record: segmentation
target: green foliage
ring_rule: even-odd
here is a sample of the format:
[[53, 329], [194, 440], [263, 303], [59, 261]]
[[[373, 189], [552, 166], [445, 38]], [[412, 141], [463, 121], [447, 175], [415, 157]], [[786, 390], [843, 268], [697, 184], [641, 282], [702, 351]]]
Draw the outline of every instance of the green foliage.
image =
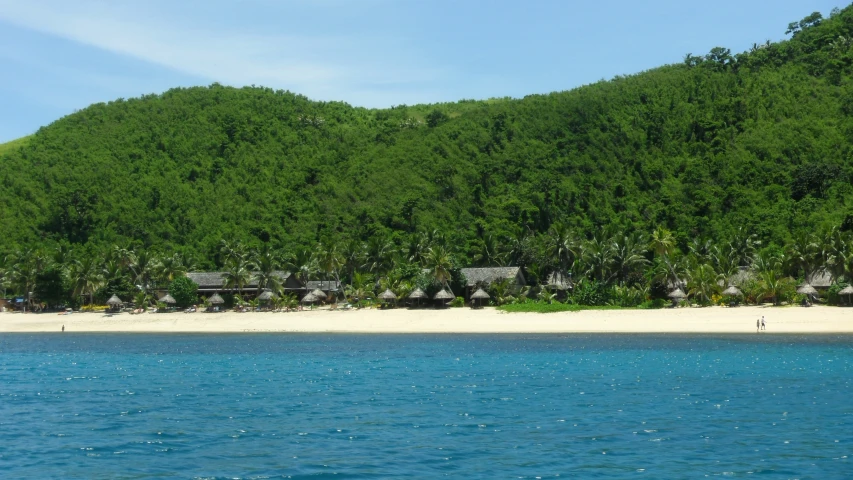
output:
[[465, 303], [465, 301], [464, 297], [456, 296], [449, 304], [449, 306], [452, 307], [456, 308], [463, 307]]
[[831, 285], [828, 290], [826, 298], [827, 298], [827, 303], [831, 305], [849, 305], [851, 301], [851, 296], [844, 295], [846, 296], [839, 295], [840, 291], [850, 285], [846, 282], [839, 282]]
[[22, 147], [26, 146], [32, 136], [26, 136], [1, 144], [0, 145], [0, 157], [2, 157], [6, 154], [14, 151]]
[[668, 304], [668, 302], [662, 298], [656, 298], [651, 300], [647, 300], [638, 305], [638, 308], [643, 309], [660, 309], [666, 307]]
[[188, 277], [178, 277], [173, 280], [169, 286], [169, 293], [175, 300], [178, 307], [187, 307], [197, 303], [198, 299], [197, 295], [198, 285]]
[[[699, 303], [710, 303], [719, 293], [718, 278], [729, 278], [743, 267], [757, 274], [741, 286], [746, 303], [791, 298], [789, 277], [802, 279], [824, 265], [836, 280], [851, 280], [853, 269], [853, 5], [824, 18], [813, 13], [791, 24], [789, 41], [761, 44], [739, 54], [719, 46], [703, 55], [686, 55], [684, 63], [545, 95], [370, 110], [336, 102], [315, 102], [296, 94], [264, 88], [196, 87], [89, 106], [13, 143], [0, 145], [0, 258], [8, 258], [0, 275], [13, 293], [36, 291], [44, 298], [87, 301], [114, 291], [129, 296], [137, 287], [150, 294], [192, 268], [225, 271], [229, 289], [242, 295], [252, 271], [260, 271], [264, 287], [279, 290], [273, 271], [290, 270], [300, 279], [342, 279], [351, 298], [370, 299], [376, 282], [399, 290], [406, 281], [432, 295], [444, 285], [458, 295], [465, 291], [462, 265], [521, 265], [532, 292], [552, 279], [573, 279], [578, 284], [569, 300], [575, 304], [632, 306], [663, 297], [677, 284]], [[524, 303], [525, 296], [504, 288], [491, 291], [495, 304]], [[44, 276], [52, 267], [62, 274], [62, 282]]]
[[[237, 89], [221, 86], [173, 89], [161, 94], [94, 105], [59, 120], [11, 146], [4, 144], [0, 169], [0, 247], [6, 251], [58, 241], [105, 246], [134, 242], [167, 250], [185, 249], [206, 268], [223, 267], [214, 250], [224, 237], [252, 247], [265, 242], [288, 251], [346, 238], [366, 242], [376, 237], [400, 247], [414, 232], [443, 231], [462, 264], [501, 262], [493, 246], [518, 240], [518, 230], [540, 235], [561, 224], [576, 238], [588, 238], [610, 225], [617, 231], [649, 233], [659, 225], [669, 230], [682, 252], [690, 239], [702, 236], [723, 240], [741, 226], [756, 233], [762, 242], [784, 244], [794, 234], [840, 224], [851, 212], [853, 136], [853, 8], [848, 7], [827, 19], [808, 16], [797, 22], [791, 40], [759, 46], [738, 55], [721, 46], [687, 62], [562, 92], [511, 99], [368, 110], [337, 102], [315, 102], [288, 92], [255, 87]], [[609, 246], [602, 244], [594, 276], [624, 276], [613, 265]], [[574, 259], [568, 244], [556, 244], [555, 266], [567, 268]], [[529, 262], [523, 241], [505, 252], [514, 264]]]
[[577, 305], [592, 306], [600, 306], [609, 305], [611, 298], [611, 290], [606, 284], [593, 280], [579, 282], [575, 287], [570, 297], [572, 302]]

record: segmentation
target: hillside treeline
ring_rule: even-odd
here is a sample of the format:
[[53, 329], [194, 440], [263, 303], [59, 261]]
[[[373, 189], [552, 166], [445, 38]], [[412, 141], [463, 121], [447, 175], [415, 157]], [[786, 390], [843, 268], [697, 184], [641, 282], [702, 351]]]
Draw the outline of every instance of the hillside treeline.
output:
[[[656, 257], [648, 242], [655, 231], [671, 232], [672, 255], [688, 255], [697, 242], [713, 244], [721, 251], [747, 237], [758, 254], [780, 256], [808, 236], [820, 251], [824, 239], [845, 238], [853, 228], [853, 82], [853, 6], [824, 17], [816, 13], [788, 25], [789, 41], [756, 44], [747, 52], [735, 54], [721, 47], [702, 55], [686, 54], [684, 62], [563, 92], [525, 97], [371, 110], [336, 102], [316, 102], [289, 92], [253, 87], [236, 89], [217, 85], [171, 90], [161, 94], [94, 105], [52, 123], [0, 157], [0, 250], [8, 272], [29, 252], [75, 251], [77, 256], [102, 256], [114, 248], [187, 258], [199, 269], [227, 269], [221, 250], [222, 240], [251, 249], [272, 248], [292, 257], [299, 251], [350, 245], [393, 251], [400, 262], [419, 263], [412, 250], [435, 247], [422, 239], [438, 237], [456, 265], [522, 264], [534, 283], [556, 268], [614, 283], [621, 274], [592, 274], [579, 262], [559, 260], [548, 252], [553, 238], [565, 234], [577, 259], [584, 259], [589, 245], [605, 245], [609, 256], [616, 256], [614, 239], [636, 237], [640, 255], [650, 264]], [[823, 263], [844, 264], [847, 259], [814, 253]], [[783, 272], [801, 278], [805, 270]]]

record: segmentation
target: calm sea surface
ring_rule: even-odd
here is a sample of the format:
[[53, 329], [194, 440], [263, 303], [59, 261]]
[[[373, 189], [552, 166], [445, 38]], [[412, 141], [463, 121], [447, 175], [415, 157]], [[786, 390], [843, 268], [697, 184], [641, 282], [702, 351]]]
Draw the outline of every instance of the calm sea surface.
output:
[[712, 476], [841, 479], [853, 476], [853, 336], [521, 335], [360, 335], [284, 334], [184, 335], [92, 334], [0, 334], [0, 478], [296, 478], [334, 476], [338, 478], [464, 477], [689, 478]]

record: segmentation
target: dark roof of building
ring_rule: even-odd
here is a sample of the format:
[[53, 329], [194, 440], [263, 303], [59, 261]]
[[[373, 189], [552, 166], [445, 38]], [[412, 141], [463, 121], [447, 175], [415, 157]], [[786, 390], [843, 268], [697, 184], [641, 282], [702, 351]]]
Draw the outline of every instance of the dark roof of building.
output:
[[[189, 272], [185, 275], [202, 288], [207, 287], [224, 287], [226, 280], [226, 272]], [[251, 278], [245, 286], [247, 289], [257, 287], [257, 276], [258, 272], [252, 272]], [[274, 271], [273, 273], [280, 278], [282, 282], [286, 281], [291, 275], [291, 272], [283, 271]]]
[[310, 291], [316, 290], [318, 289], [325, 292], [330, 291], [336, 291], [340, 289], [340, 282], [333, 280], [309, 280], [306, 287]]
[[496, 280], [505, 279], [514, 280], [520, 272], [520, 267], [486, 267], [484, 268], [462, 268], [461, 271], [467, 280], [467, 285], [472, 287], [478, 284], [490, 284]]

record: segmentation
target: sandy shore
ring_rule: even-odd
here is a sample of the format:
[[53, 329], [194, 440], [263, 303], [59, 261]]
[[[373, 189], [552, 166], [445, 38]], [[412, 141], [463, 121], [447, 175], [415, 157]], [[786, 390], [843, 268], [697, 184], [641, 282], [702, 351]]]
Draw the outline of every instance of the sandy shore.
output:
[[161, 314], [147, 313], [136, 315], [125, 313], [110, 316], [99, 313], [77, 313], [66, 315], [51, 313], [0, 313], [0, 332], [59, 332], [64, 324], [67, 332], [192, 332], [211, 333], [234, 332], [353, 332], [376, 333], [532, 333], [609, 332], [644, 333], [667, 332], [692, 333], [754, 333], [757, 319], [764, 315], [768, 333], [853, 333], [853, 308], [815, 306], [810, 308], [794, 307], [751, 306], [731, 308], [719, 307], [652, 310], [596, 310], [548, 314], [500, 312], [493, 308], [475, 310], [460, 308], [442, 310], [370, 309], [343, 311], [318, 310], [286, 313], [173, 313]]

